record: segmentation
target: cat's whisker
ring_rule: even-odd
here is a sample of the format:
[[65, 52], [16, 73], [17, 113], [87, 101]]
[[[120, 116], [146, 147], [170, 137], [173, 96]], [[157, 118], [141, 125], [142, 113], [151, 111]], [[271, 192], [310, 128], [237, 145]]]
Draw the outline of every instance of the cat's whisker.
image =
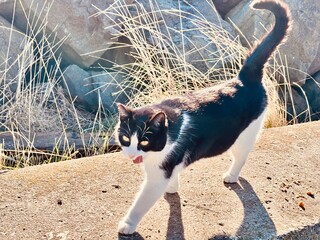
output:
[[153, 132], [152, 131], [148, 131], [149, 129], [149, 127], [145, 133], [146, 134], [153, 134]]
[[131, 136], [130, 132], [128, 132], [130, 131], [125, 128], [121, 128], [120, 126], [119, 131], [121, 131], [125, 132], [127, 136]]

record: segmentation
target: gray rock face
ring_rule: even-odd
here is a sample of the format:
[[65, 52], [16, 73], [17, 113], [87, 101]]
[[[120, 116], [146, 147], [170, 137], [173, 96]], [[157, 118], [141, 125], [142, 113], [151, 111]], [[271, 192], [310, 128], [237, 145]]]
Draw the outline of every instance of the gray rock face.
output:
[[[233, 51], [228, 52], [228, 40], [233, 41], [234, 32], [230, 24], [222, 19], [217, 12], [213, 4], [208, 1], [178, 1], [172, 0], [168, 1], [141, 0], [137, 1], [140, 4], [131, 10], [131, 14], [140, 16], [145, 14], [140, 5], [151, 15], [148, 19], [150, 26], [153, 25], [153, 28], [157, 28], [164, 35], [160, 37], [157, 31], [148, 31], [145, 33], [148, 43], [164, 48], [169, 49], [170, 52], [196, 67], [200, 71], [205, 72], [215, 65], [215, 68], [222, 67], [221, 59], [226, 60], [221, 57], [223, 51], [226, 57], [233, 54]], [[216, 39], [216, 45], [212, 40], [216, 37], [221, 39]]]
[[[114, 2], [114, 0], [106, 0], [102, 1], [98, 0], [82, 1], [56, 0], [49, 0], [45, 1], [39, 0], [23, 0], [17, 2], [16, 9], [15, 23], [19, 28], [27, 30], [27, 26], [28, 20], [35, 32], [46, 32], [54, 42], [63, 41], [63, 44], [59, 50], [65, 60], [76, 64], [83, 67], [88, 67], [92, 64], [104, 53], [105, 49], [109, 47], [118, 40], [113, 35], [121, 29], [117, 24], [118, 18], [114, 15], [107, 16], [103, 14], [96, 14], [100, 11], [97, 9], [104, 9], [110, 7]], [[7, 18], [12, 19], [12, 14], [14, 5], [13, 1], [7, 0], [2, 0], [0, 4], [0, 9]], [[125, 0], [124, 3], [129, 4], [133, 0]], [[29, 19], [24, 18], [26, 13]]]
[[298, 85], [293, 85], [290, 89], [286, 91], [286, 97], [281, 94], [282, 100], [286, 103], [287, 119], [288, 121], [296, 123], [301, 122], [320, 120], [320, 71], [314, 75], [306, 79], [305, 83], [302, 87]]
[[15, 28], [10, 25], [7, 21], [0, 16], [0, 77], [1, 99], [4, 97], [9, 97], [9, 91], [13, 93], [17, 90], [17, 81], [24, 81], [24, 74], [28, 69], [30, 61], [32, 61], [33, 54], [32, 41], [24, 34], [19, 31]]
[[291, 86], [290, 90], [287, 92], [285, 96], [282, 96], [284, 102], [286, 107], [287, 119], [290, 123], [296, 123], [310, 121], [310, 112], [309, 112], [307, 99], [303, 94], [302, 89], [298, 87], [293, 87]]
[[117, 43], [112, 44], [103, 54], [91, 67], [95, 68], [96, 67], [101, 67], [108, 69], [112, 69], [116, 70], [118, 69], [122, 69], [124, 65], [130, 64], [134, 62], [136, 62], [131, 53], [135, 50], [131, 47], [131, 43], [125, 37], [121, 36], [120, 36]]
[[310, 78], [307, 79], [305, 85], [302, 87], [308, 99], [309, 105], [311, 109], [311, 119], [314, 120], [319, 120], [320, 118], [320, 70], [319, 72], [315, 74]]
[[112, 72], [87, 72], [75, 65], [71, 65], [65, 70], [64, 75], [65, 81], [63, 85], [66, 95], [69, 95], [75, 102], [77, 106], [81, 107], [90, 112], [95, 112], [100, 108], [107, 112], [114, 113], [118, 110], [115, 102], [127, 102], [127, 95], [122, 91], [121, 85], [126, 79], [126, 75], [120, 73]]
[[[315, 73], [320, 70], [320, 43], [319, 39], [320, 19], [320, 1], [298, 0], [286, 0], [291, 10], [293, 22], [292, 25], [292, 30], [286, 42], [279, 49], [281, 58], [276, 56], [276, 61], [281, 64], [288, 66], [289, 77], [291, 83], [295, 82], [301, 85], [303, 85], [307, 76]], [[267, 11], [252, 10], [249, 6], [251, 2], [243, 1], [229, 12], [226, 17], [236, 24], [247, 39], [248, 42], [242, 37], [242, 43], [247, 46], [253, 44], [256, 39], [260, 39], [266, 33], [264, 26], [268, 29], [270, 28], [273, 21], [273, 15]]]
[[234, 7], [243, 0], [212, 0], [212, 1], [222, 18], [225, 18], [225, 15]]

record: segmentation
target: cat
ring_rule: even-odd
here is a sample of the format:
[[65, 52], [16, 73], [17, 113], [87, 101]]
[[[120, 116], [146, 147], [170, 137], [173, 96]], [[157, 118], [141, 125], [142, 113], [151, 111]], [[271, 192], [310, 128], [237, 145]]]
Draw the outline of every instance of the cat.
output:
[[288, 33], [290, 24], [290, 13], [286, 4], [276, 0], [261, 0], [253, 2], [252, 6], [257, 9], [267, 9], [275, 15], [275, 24], [273, 28], [250, 53], [236, 78], [219, 85], [192, 92], [186, 95], [165, 100], [157, 104], [134, 109], [118, 103], [119, 119], [119, 126], [117, 131], [117, 137], [123, 151], [135, 164], [142, 163], [145, 171], [145, 178], [141, 188], [128, 212], [118, 225], [118, 233], [123, 234], [132, 234], [142, 218], [153, 205], [165, 192], [174, 193], [178, 191], [179, 183], [179, 173], [190, 164], [200, 159], [215, 156], [230, 150], [234, 159], [230, 168], [223, 176], [223, 181], [227, 183], [234, 183], [238, 181], [239, 174], [257, 138], [258, 134], [262, 128], [268, 101], [266, 90], [262, 82], [264, 66], [267, 61], [278, 45], [283, 42]]

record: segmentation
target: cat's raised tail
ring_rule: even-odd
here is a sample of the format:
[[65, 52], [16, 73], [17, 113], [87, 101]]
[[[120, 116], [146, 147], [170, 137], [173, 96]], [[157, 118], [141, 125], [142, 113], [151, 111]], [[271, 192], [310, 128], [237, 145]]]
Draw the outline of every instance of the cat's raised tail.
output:
[[278, 0], [259, 0], [253, 2], [251, 6], [256, 9], [265, 9], [270, 11], [274, 14], [275, 18], [275, 23], [272, 30], [268, 33], [252, 51], [250, 55], [247, 58], [239, 74], [240, 80], [244, 83], [250, 83], [259, 82], [262, 80], [264, 64], [266, 63], [271, 55], [275, 50], [278, 45], [285, 39], [290, 27], [290, 23], [291, 19], [290, 12], [286, 4]]

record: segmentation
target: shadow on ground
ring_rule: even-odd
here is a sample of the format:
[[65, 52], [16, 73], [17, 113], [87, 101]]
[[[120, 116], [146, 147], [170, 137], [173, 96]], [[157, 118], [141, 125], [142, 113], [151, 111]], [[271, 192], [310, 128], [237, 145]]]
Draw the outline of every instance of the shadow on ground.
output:
[[[239, 183], [235, 184], [225, 184], [225, 186], [229, 188], [237, 194], [242, 203], [244, 211], [244, 217], [242, 222], [235, 235], [236, 236], [245, 239], [268, 238], [276, 235], [276, 228], [268, 213], [250, 184], [244, 179], [240, 177]], [[184, 228], [182, 220], [180, 197], [178, 193], [173, 194], [165, 194], [164, 198], [165, 198], [170, 206], [170, 213], [167, 230], [166, 237], [167, 240], [185, 240], [184, 233]], [[118, 240], [140, 240], [145, 239], [139, 234], [135, 232], [132, 236], [127, 236], [119, 235]], [[216, 235], [208, 239], [211, 240], [224, 240], [233, 239], [231, 236], [225, 235]], [[268, 236], [264, 236], [267, 232]]]
[[181, 207], [181, 202], [180, 197], [178, 193], [173, 193], [175, 194], [165, 194], [164, 198], [166, 199], [170, 206], [170, 214], [169, 218], [168, 223], [166, 238], [168, 240], [185, 240], [184, 233], [184, 228], [182, 220]]
[[[239, 183], [235, 184], [225, 184], [226, 187], [230, 187], [237, 195], [241, 201], [243, 206], [244, 212], [244, 217], [242, 222], [235, 235], [236, 236], [242, 239], [257, 239], [263, 238], [263, 239], [271, 237], [276, 236], [276, 230], [275, 225], [269, 215], [265, 208], [258, 197], [250, 184], [244, 179], [240, 177]], [[214, 236], [208, 239], [211, 240], [225, 240], [232, 239], [232, 236], [222, 235], [217, 235], [219, 236]], [[268, 236], [264, 236], [267, 232]]]
[[139, 233], [135, 232], [134, 234], [130, 235], [126, 235], [118, 234], [118, 240], [144, 240], [144, 239]]
[[[185, 240], [184, 233], [184, 229], [182, 220], [181, 207], [181, 202], [180, 197], [178, 193], [170, 194], [166, 193], [164, 196], [170, 207], [170, 215], [169, 215], [167, 231], [166, 238], [168, 240]], [[123, 235], [119, 234], [118, 236], [118, 240], [142, 240], [144, 239], [139, 233], [135, 232], [134, 234], [130, 235]]]

